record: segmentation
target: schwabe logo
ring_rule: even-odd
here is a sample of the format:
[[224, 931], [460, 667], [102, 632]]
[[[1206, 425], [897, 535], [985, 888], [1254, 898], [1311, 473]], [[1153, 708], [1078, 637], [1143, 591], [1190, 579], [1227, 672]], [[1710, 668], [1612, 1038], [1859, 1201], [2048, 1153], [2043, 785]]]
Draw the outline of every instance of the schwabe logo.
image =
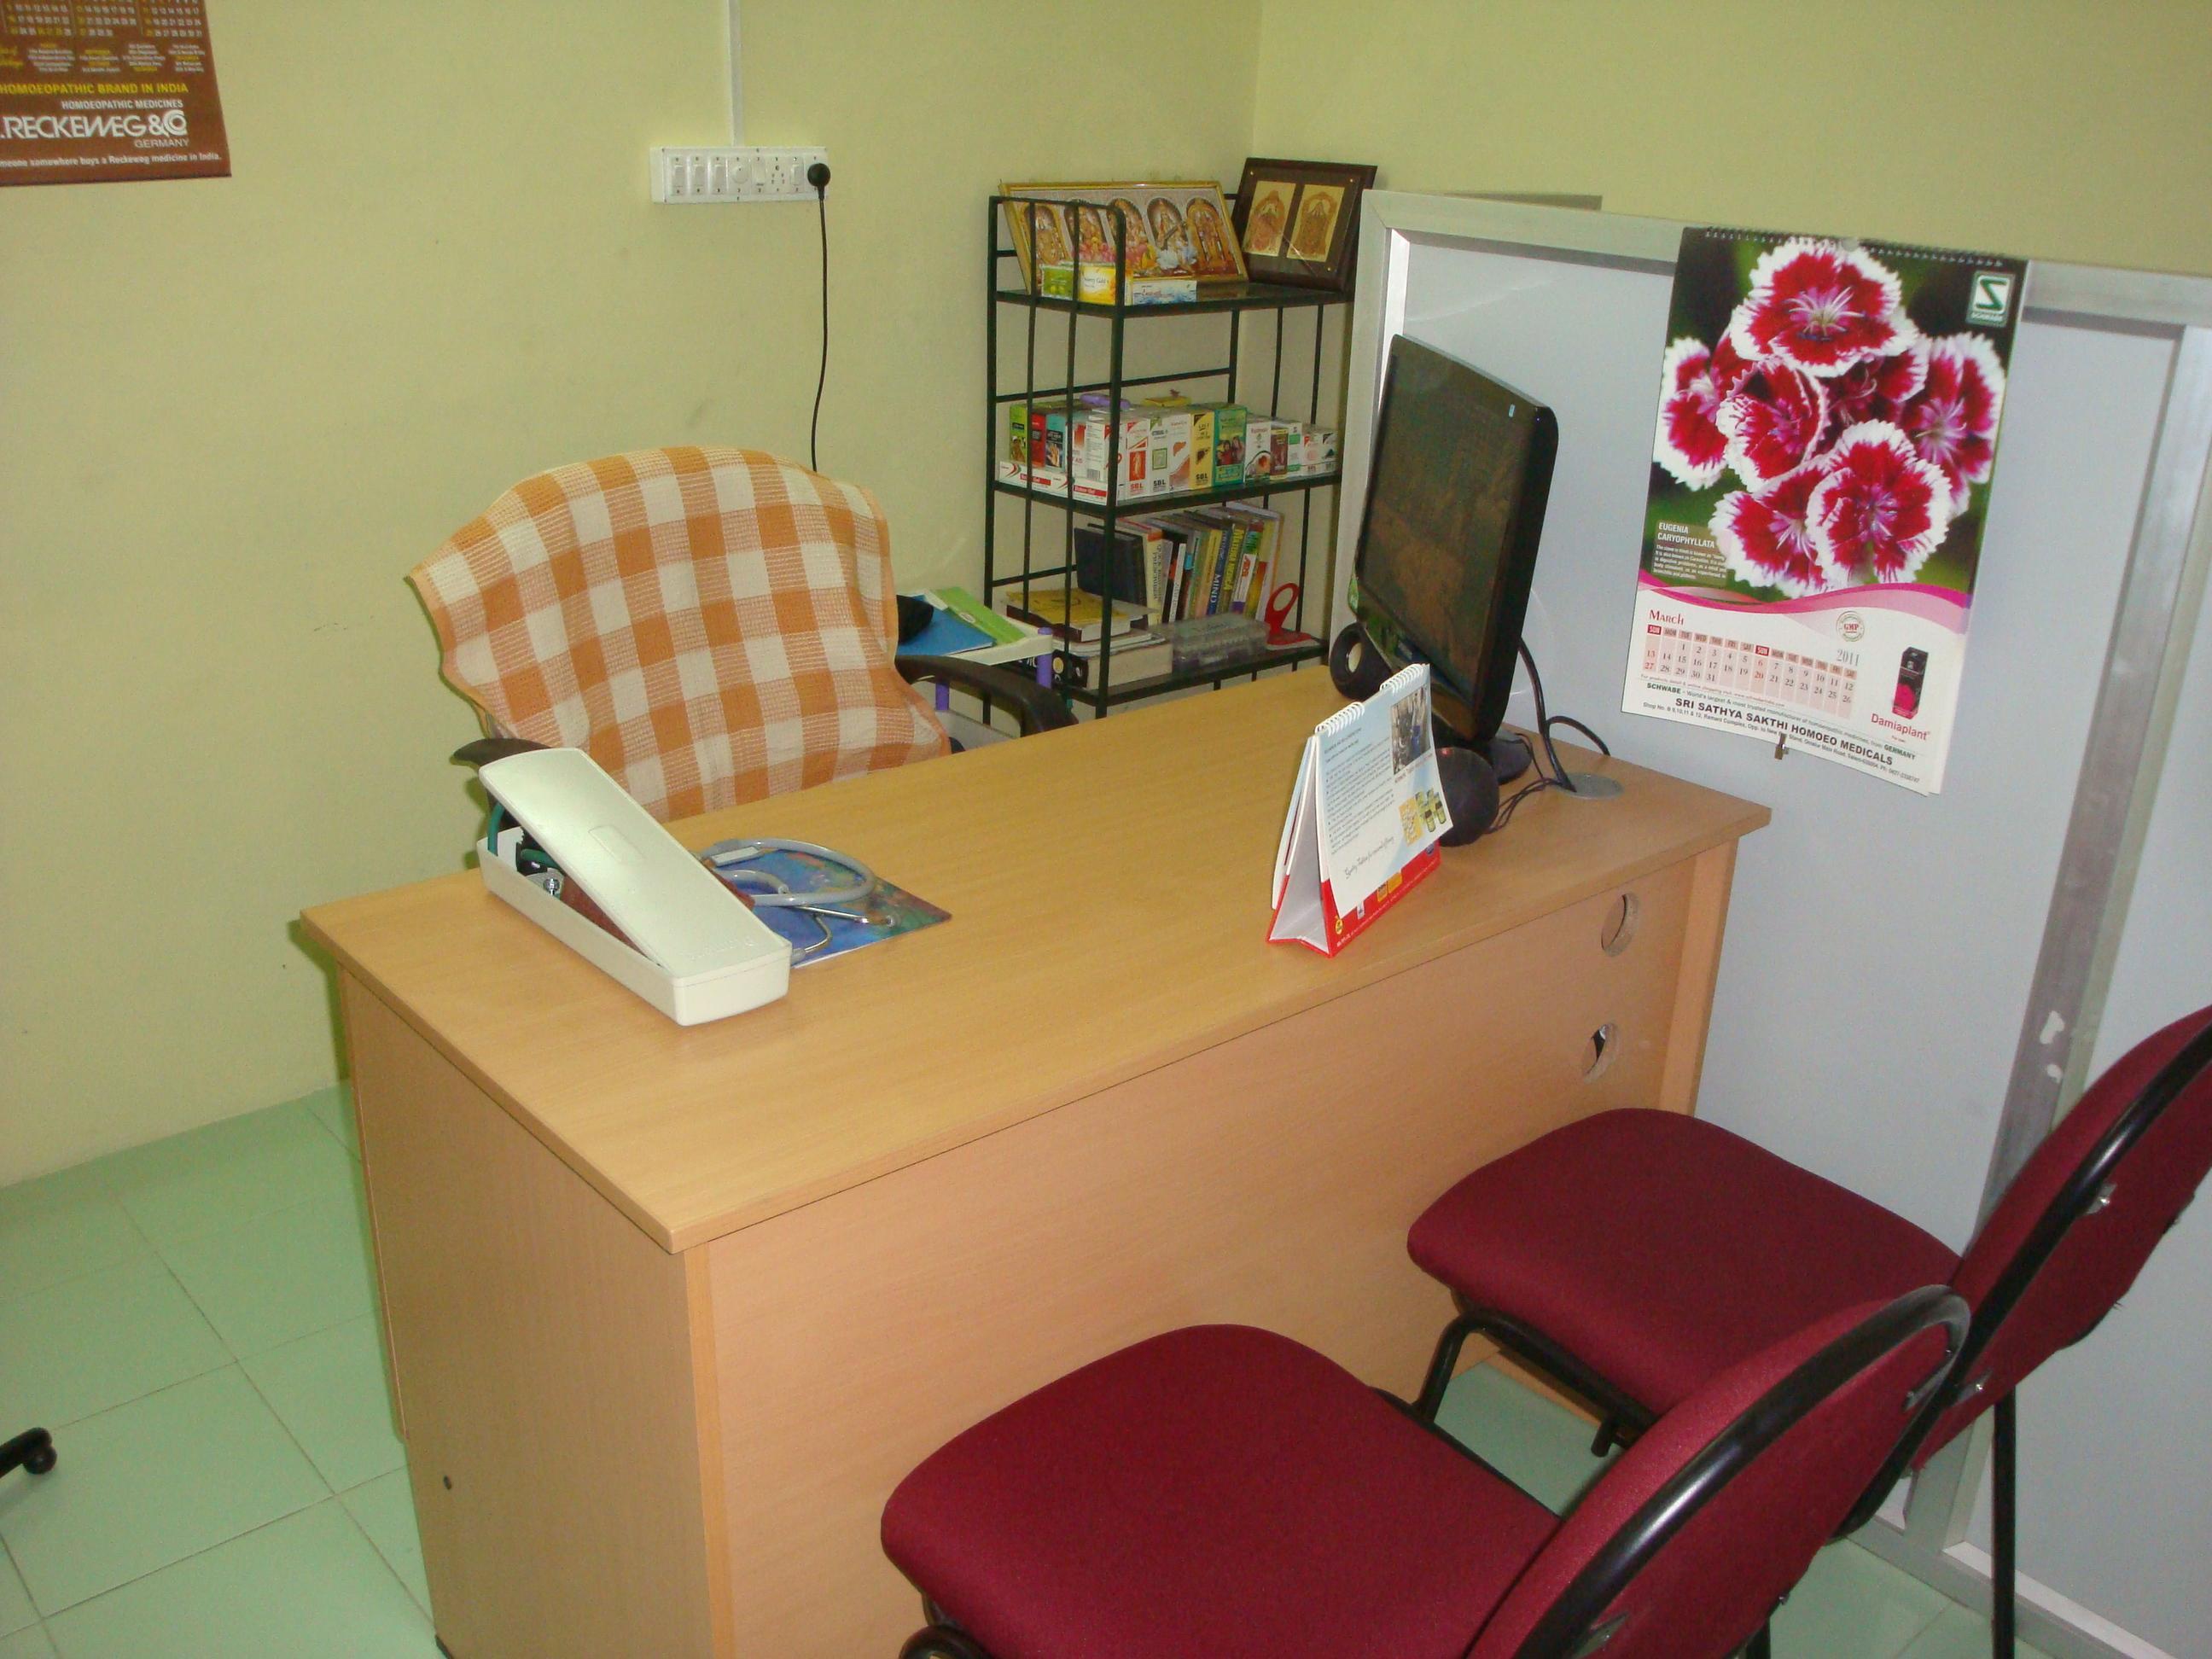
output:
[[2012, 301], [2014, 279], [2011, 272], [1981, 271], [1974, 273], [1966, 318], [1968, 323], [2001, 326], [2008, 319]]

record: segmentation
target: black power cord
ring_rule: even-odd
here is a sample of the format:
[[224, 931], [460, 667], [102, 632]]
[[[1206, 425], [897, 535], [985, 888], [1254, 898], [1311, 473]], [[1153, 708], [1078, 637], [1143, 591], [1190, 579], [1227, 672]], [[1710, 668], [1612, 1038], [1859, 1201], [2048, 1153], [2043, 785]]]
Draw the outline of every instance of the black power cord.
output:
[[821, 352], [817, 390], [810, 427], [810, 469], [818, 472], [818, 422], [826, 379], [829, 349], [829, 299], [826, 191], [832, 174], [825, 162], [811, 163], [805, 174], [806, 181], [817, 190], [821, 234], [821, 283], [822, 301]]
[[[1494, 833], [1505, 828], [1519, 803], [1532, 794], [1553, 787], [1576, 793], [1576, 787], [1559, 758], [1551, 734], [1554, 726], [1568, 726], [1589, 738], [1601, 753], [1609, 757], [1612, 752], [1605, 741], [1587, 725], [1571, 716], [1549, 714], [1540, 675], [1524, 640], [1519, 646], [1519, 655], [1528, 673], [1537, 715], [1536, 733], [1553, 771], [1547, 777], [1538, 766], [1536, 778], [1503, 801], [1486, 833]], [[1534, 746], [1524, 744], [1529, 747], [1532, 763], [1534, 759]]]

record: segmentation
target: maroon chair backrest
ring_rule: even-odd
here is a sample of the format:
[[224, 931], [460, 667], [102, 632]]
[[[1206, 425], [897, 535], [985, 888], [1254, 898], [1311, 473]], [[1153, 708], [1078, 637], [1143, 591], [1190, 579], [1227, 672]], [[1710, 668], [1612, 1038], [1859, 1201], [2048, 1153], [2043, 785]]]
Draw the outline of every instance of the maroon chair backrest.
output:
[[2174, 1022], [2137, 1044], [2092, 1085], [2023, 1166], [1968, 1248], [1952, 1285], [1974, 1310], [1974, 1323], [1948, 1391], [1956, 1398], [1930, 1424], [1911, 1461], [1917, 1468], [2056, 1352], [2081, 1340], [2129, 1289], [2151, 1254], [2212, 1170], [2212, 1006]]
[[1884, 1306], [1871, 1303], [1826, 1319], [1725, 1371], [1665, 1414], [1596, 1482], [1525, 1570], [1468, 1649], [1468, 1659], [1555, 1659], [1601, 1650], [1603, 1659], [1725, 1659], [1759, 1630], [1928, 1405], [1966, 1331], [1966, 1306], [1944, 1286], [1928, 1286]]

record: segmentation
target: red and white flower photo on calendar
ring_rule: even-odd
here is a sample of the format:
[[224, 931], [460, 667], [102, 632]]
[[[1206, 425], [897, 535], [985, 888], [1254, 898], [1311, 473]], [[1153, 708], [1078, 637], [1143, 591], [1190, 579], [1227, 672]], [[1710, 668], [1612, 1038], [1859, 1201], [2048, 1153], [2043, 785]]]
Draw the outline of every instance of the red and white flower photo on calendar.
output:
[[1941, 787], [1957, 701], [2014, 336], [2026, 285], [2025, 262], [1997, 255], [1692, 227], [1682, 237], [1661, 363], [1658, 403], [1624, 709], [1785, 743], [1931, 794]]

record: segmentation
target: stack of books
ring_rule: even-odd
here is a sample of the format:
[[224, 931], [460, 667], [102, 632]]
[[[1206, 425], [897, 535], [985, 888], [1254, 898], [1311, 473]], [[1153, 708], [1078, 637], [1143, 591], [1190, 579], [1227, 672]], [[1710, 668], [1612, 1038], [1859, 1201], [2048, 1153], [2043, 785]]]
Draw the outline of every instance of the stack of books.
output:
[[1212, 615], [1261, 615], [1271, 592], [1280, 542], [1281, 514], [1272, 509], [1246, 502], [1120, 520], [1110, 557], [1102, 526], [1079, 526], [1074, 536], [1077, 583], [1089, 593], [1107, 593], [1162, 623]]
[[1057, 639], [1060, 672], [1078, 687], [1097, 684], [1097, 659], [1110, 647], [1111, 681], [1115, 685], [1170, 672], [1173, 665], [1170, 645], [1146, 629], [1151, 615], [1138, 605], [1117, 600], [1110, 605], [1094, 592], [1042, 585], [1030, 588], [1025, 601], [1019, 587], [1010, 590], [1003, 605], [1009, 616]]
[[1094, 647], [1109, 634], [1116, 640], [1144, 628], [1150, 618], [1140, 605], [1117, 602], [1111, 606], [1110, 622], [1107, 605], [1097, 594], [1079, 588], [1070, 592], [1060, 586], [1058, 578], [1042, 578], [1025, 592], [1018, 586], [1009, 589], [1003, 605], [1007, 615], [1067, 645]]

